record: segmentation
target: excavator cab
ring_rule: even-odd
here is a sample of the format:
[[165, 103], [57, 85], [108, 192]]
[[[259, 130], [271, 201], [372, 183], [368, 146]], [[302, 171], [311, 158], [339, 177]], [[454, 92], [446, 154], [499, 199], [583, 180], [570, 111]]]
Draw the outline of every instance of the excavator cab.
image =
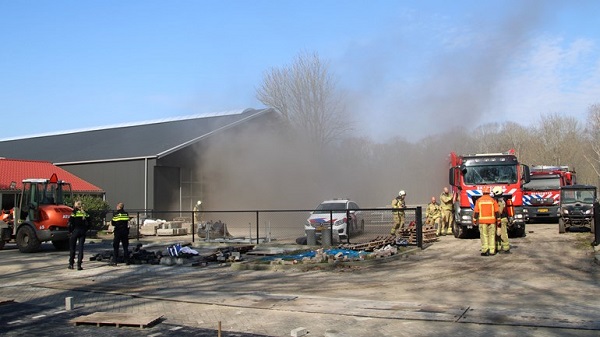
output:
[[56, 174], [53, 174], [50, 179], [29, 179], [23, 180], [23, 191], [19, 209], [21, 210], [19, 219], [23, 221], [27, 219], [34, 222], [40, 220], [40, 208], [49, 205], [64, 205], [65, 197], [71, 195], [71, 185], [57, 178]]

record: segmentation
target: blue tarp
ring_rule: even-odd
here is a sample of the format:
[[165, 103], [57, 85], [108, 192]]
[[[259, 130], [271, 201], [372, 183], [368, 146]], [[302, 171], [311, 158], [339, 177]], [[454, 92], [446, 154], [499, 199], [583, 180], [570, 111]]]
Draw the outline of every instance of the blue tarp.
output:
[[[361, 255], [363, 257], [371, 253], [368, 252], [343, 249], [327, 249], [323, 251], [328, 255], [334, 256], [341, 253], [349, 259], [359, 259]], [[274, 256], [264, 257], [263, 260], [273, 260], [277, 259], [290, 260], [301, 260], [306, 257], [307, 258], [312, 258], [316, 256], [316, 251], [307, 251], [302, 253], [291, 255], [278, 255]]]

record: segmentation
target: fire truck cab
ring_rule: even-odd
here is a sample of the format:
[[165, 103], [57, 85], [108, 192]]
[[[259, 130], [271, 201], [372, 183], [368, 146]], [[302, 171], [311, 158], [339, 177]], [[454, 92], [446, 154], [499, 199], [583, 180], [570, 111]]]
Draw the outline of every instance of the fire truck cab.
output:
[[513, 237], [520, 237], [525, 236], [525, 225], [527, 218], [527, 214], [522, 205], [523, 184], [529, 182], [530, 176], [529, 167], [518, 162], [515, 152], [512, 150], [504, 153], [494, 153], [459, 155], [453, 152], [450, 155], [449, 182], [452, 188], [454, 196], [454, 214], [453, 233], [456, 238], [465, 238], [469, 232], [478, 232], [478, 228], [473, 223], [473, 208], [477, 199], [482, 196], [482, 186], [489, 186], [491, 190], [494, 186], [500, 186], [503, 191], [503, 198], [511, 199], [515, 215], [509, 218], [509, 235]]

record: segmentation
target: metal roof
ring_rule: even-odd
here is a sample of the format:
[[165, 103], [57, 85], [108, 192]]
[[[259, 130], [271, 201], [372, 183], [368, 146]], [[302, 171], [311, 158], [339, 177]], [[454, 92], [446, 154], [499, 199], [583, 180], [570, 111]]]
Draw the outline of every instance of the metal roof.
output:
[[26, 179], [38, 178], [39, 179], [49, 179], [54, 172], [59, 179], [70, 183], [73, 191], [82, 193], [85, 192], [100, 193], [104, 192], [102, 189], [51, 163], [46, 161], [39, 161], [15, 159], [0, 158], [0, 189], [5, 191], [22, 189], [22, 181]]
[[58, 164], [145, 158], [159, 158], [192, 144], [214, 133], [234, 126], [266, 113], [274, 111], [273, 109], [246, 109], [232, 112], [190, 116], [152, 121], [135, 124], [123, 124], [96, 128], [33, 136], [27, 138], [0, 140], [0, 156], [25, 159], [45, 160]]

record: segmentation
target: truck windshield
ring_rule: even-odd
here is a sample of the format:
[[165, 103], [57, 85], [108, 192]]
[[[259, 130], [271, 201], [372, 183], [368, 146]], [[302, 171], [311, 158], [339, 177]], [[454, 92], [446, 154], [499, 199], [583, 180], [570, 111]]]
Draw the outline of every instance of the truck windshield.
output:
[[469, 185], [502, 183], [503, 184], [517, 183], [517, 165], [482, 165], [480, 166], [467, 166], [464, 176], [464, 183]]
[[558, 190], [561, 186], [560, 182], [560, 178], [557, 176], [544, 177], [538, 176], [531, 176], [531, 181], [522, 187], [526, 190]]
[[561, 203], [587, 203], [592, 204], [595, 200], [595, 191], [592, 189], [588, 190], [562, 190], [561, 195]]

